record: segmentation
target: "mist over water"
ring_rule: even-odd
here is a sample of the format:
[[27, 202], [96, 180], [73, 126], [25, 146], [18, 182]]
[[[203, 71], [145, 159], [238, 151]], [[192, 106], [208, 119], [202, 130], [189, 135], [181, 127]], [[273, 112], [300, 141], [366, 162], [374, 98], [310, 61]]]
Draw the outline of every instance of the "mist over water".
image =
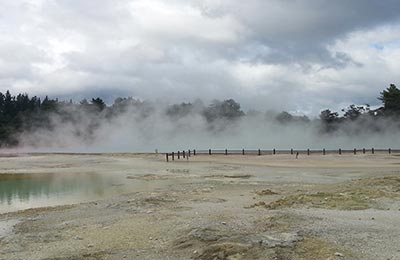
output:
[[[19, 134], [20, 145], [16, 150], [22, 152], [94, 152], [98, 153], [119, 152], [153, 152], [157, 149], [160, 153], [188, 149], [291, 149], [318, 149], [386, 148], [400, 148], [399, 128], [394, 121], [387, 119], [374, 119], [373, 124], [368, 121], [368, 117], [343, 124], [340, 129], [329, 133], [321, 133], [322, 124], [320, 120], [280, 122], [264, 113], [249, 114], [232, 119], [218, 118], [211, 122], [200, 112], [194, 109], [184, 115], [175, 116], [165, 114], [168, 108], [165, 104], [145, 110], [132, 106], [127, 106], [122, 112], [109, 116], [102, 112], [95, 117], [89, 112], [75, 108], [63, 108], [70, 117], [67, 121], [60, 115], [52, 114], [50, 118], [52, 129], [37, 129]], [[379, 131], [373, 130], [379, 125]]]

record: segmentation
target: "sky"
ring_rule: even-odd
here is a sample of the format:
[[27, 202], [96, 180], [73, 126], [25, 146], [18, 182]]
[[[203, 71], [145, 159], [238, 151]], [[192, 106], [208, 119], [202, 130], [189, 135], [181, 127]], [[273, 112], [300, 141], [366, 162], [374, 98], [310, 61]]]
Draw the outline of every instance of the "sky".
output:
[[83, 98], [100, 97], [109, 102], [120, 96], [172, 102], [192, 101], [198, 98], [207, 101], [232, 98], [239, 102], [244, 109], [283, 110], [301, 114], [316, 115], [323, 109], [339, 110], [353, 104], [379, 106], [378, 94], [392, 83], [399, 83], [400, 59], [400, 1], [395, 0], [232, 0], [6, 0], [0, 1], [0, 92], [10, 91], [14, 93], [25, 92], [31, 95], [48, 96], [79, 101]]

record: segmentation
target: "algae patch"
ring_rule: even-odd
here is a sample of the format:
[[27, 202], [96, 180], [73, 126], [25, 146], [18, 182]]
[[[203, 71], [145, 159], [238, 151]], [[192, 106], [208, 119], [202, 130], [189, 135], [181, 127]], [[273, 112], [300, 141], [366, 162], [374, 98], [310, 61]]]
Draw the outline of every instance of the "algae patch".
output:
[[[329, 260], [338, 259], [358, 259], [351, 251], [338, 249], [336, 245], [324, 241], [317, 238], [310, 237], [306, 237], [298, 243], [293, 251], [294, 255], [293, 258], [288, 259], [309, 260], [316, 260], [325, 259]], [[338, 257], [334, 255], [338, 255], [338, 251], [340, 255], [343, 255], [343, 257]]]
[[362, 210], [372, 208], [380, 209], [378, 200], [382, 198], [387, 198], [394, 199], [400, 197], [400, 177], [396, 176], [388, 176], [390, 177], [376, 178], [371, 178], [356, 180], [337, 185], [327, 185], [322, 187], [323, 191], [312, 193], [303, 193], [286, 196], [270, 203], [258, 202], [248, 207], [264, 207], [268, 209], [281, 209], [291, 207], [299, 207], [303, 206], [328, 209], [349, 210]]

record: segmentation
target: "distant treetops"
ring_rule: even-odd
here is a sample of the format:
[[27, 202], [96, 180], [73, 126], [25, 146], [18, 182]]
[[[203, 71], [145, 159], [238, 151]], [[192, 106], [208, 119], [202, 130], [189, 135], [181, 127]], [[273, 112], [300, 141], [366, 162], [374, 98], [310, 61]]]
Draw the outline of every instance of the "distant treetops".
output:
[[[11, 95], [8, 90], [5, 94], [0, 92], [0, 147], [10, 147], [19, 145], [18, 136], [22, 133], [29, 133], [39, 129], [54, 130], [56, 123], [68, 123], [76, 127], [76, 135], [90, 137], [103, 120], [109, 120], [127, 112], [131, 113], [135, 120], [142, 120], [160, 112], [158, 105], [149, 101], [142, 101], [131, 97], [127, 98], [117, 98], [112, 105], [108, 106], [101, 98], [94, 98], [89, 101], [85, 99], [78, 103], [71, 101], [60, 101], [46, 96], [43, 100], [36, 96], [31, 98], [26, 94]], [[321, 134], [328, 134], [340, 130], [344, 131], [349, 134], [356, 134], [363, 129], [370, 131], [383, 131], [384, 124], [380, 124], [383, 119], [399, 124], [400, 112], [400, 90], [392, 83], [388, 88], [382, 91], [378, 99], [382, 101], [383, 106], [373, 111], [368, 104], [360, 106], [352, 105], [342, 110], [343, 115], [328, 109], [321, 111], [319, 119], [311, 120], [305, 116], [295, 116], [285, 111], [278, 113], [269, 111], [264, 114], [264, 121], [273, 120], [279, 124], [313, 124], [318, 126]], [[262, 112], [252, 110], [247, 113], [243, 112], [239, 103], [232, 99], [228, 99], [223, 101], [215, 100], [207, 106], [200, 100], [190, 103], [171, 104], [162, 110], [162, 115], [173, 122], [185, 117], [194, 115], [203, 116], [211, 131], [222, 131], [227, 124], [236, 122], [240, 118], [261, 116]], [[349, 127], [355, 124], [360, 127]]]
[[391, 85], [387, 89], [380, 93], [382, 95], [378, 98], [383, 102], [384, 108], [383, 106], [383, 111], [388, 114], [393, 115], [397, 115], [397, 117], [400, 113], [400, 90], [393, 84], [389, 84]]
[[357, 129], [357, 131], [365, 130], [370, 131], [384, 131], [385, 124], [381, 124], [383, 119], [392, 121], [395, 125], [400, 117], [400, 90], [392, 83], [388, 88], [382, 91], [378, 99], [382, 101], [384, 107], [380, 107], [374, 110], [371, 110], [368, 104], [361, 106], [351, 105], [346, 109], [341, 109], [344, 113], [342, 117], [340, 117], [338, 112], [334, 112], [328, 109], [321, 111], [319, 118], [320, 118], [323, 132], [333, 132], [339, 129], [344, 129], [348, 132], [349, 127], [345, 127], [350, 122], [358, 123], [356, 124], [364, 129]]

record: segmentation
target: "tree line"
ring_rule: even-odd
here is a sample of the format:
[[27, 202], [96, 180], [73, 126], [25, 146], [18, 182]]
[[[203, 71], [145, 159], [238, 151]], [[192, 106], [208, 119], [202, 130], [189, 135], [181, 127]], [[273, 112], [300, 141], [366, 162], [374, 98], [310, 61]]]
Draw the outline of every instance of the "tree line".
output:
[[[100, 98], [93, 98], [89, 101], [85, 99], [76, 104], [72, 100], [60, 101], [56, 99], [52, 99], [47, 96], [42, 99], [36, 96], [31, 97], [27, 94], [12, 95], [8, 90], [5, 94], [0, 92], [0, 147], [14, 147], [19, 145], [19, 134], [28, 133], [42, 129], [51, 131], [60, 123], [72, 125], [76, 135], [89, 140], [97, 128], [104, 120], [109, 121], [120, 115], [128, 113], [138, 121], [146, 119], [158, 111], [158, 105], [149, 101], [144, 101], [130, 97], [126, 98], [116, 98], [113, 104], [108, 105]], [[342, 113], [328, 109], [322, 110], [317, 119], [311, 119], [306, 116], [295, 116], [285, 111], [277, 113], [271, 111], [264, 113], [253, 110], [246, 112], [242, 111], [240, 104], [232, 99], [222, 100], [215, 100], [206, 106], [200, 99], [192, 102], [168, 105], [162, 110], [161, 115], [173, 122], [189, 116], [196, 115], [201, 116], [212, 131], [218, 131], [240, 119], [261, 116], [267, 121], [273, 121], [281, 125], [300, 124], [318, 124], [320, 134], [331, 134], [341, 131], [347, 134], [356, 134], [362, 131], [371, 131], [376, 132], [385, 131], [386, 122], [390, 121], [400, 129], [399, 121], [400, 115], [400, 90], [392, 83], [388, 88], [381, 92], [378, 99], [382, 101], [382, 106], [374, 110], [368, 105], [351, 105], [341, 111]]]

